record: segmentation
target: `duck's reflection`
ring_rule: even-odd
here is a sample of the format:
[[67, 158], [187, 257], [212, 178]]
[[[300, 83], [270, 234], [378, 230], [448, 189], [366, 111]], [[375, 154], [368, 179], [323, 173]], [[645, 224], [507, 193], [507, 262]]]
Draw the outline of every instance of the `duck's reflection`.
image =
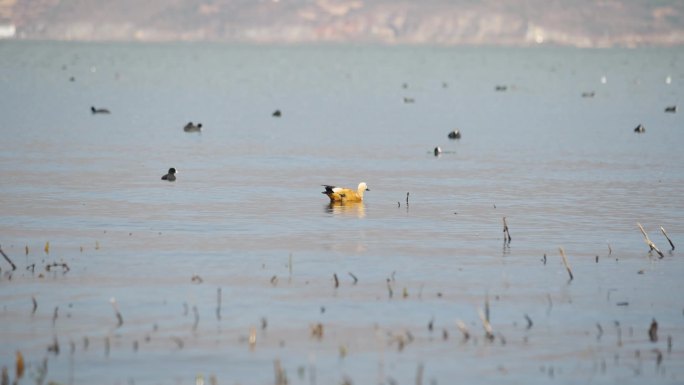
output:
[[325, 206], [325, 211], [331, 214], [350, 216], [355, 216], [359, 218], [364, 218], [366, 214], [365, 213], [365, 206], [363, 202], [332, 202]]

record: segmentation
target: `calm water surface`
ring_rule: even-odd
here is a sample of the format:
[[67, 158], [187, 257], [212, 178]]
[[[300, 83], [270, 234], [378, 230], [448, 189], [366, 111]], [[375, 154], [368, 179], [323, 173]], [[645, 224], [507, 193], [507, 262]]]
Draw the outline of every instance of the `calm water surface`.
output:
[[[681, 113], [664, 114], [664, 107], [684, 102], [684, 49], [599, 50], [482, 48], [266, 47], [190, 44], [101, 44], [2, 42], [0, 46], [0, 211], [0, 245], [17, 266], [16, 271], [0, 259], [0, 361], [14, 380], [15, 351], [21, 351], [28, 367], [20, 384], [37, 383], [46, 358], [46, 380], [64, 384], [195, 384], [197, 376], [223, 384], [273, 384], [278, 359], [291, 384], [353, 384], [550, 383], [680, 383], [684, 382], [684, 262], [679, 248], [672, 252], [659, 227], [663, 226], [677, 247], [684, 247], [684, 121]], [[364, 204], [330, 207], [320, 184], [355, 186], [363, 180], [370, 186]], [[486, 340], [478, 312], [487, 304], [495, 339]], [[649, 252], [636, 223], [640, 222], [666, 257]], [[564, 248], [575, 278], [569, 282], [558, 248]], [[182, 132], [187, 121], [203, 123], [201, 135]], [[176, 183], [159, 180], [170, 166], [179, 169]], [[653, 319], [658, 320], [658, 342], [651, 342], [647, 331]], [[504, 245], [502, 218], [506, 216], [513, 241]], [[111, 115], [91, 115], [90, 106], [109, 108]], [[456, 321], [462, 319], [472, 337], [465, 341]], [[119, 326], [110, 299], [115, 298], [124, 322]], [[69, 272], [45, 267], [55, 262], [68, 264]], [[323, 338], [312, 336], [311, 327], [321, 322]], [[457, 128], [462, 139], [450, 142], [446, 134]], [[632, 132], [640, 122], [647, 128], [643, 135]], [[444, 151], [438, 158], [431, 153], [437, 145]], [[47, 350], [58, 341], [59, 355]], [[253, 327], [257, 343], [248, 342]]]

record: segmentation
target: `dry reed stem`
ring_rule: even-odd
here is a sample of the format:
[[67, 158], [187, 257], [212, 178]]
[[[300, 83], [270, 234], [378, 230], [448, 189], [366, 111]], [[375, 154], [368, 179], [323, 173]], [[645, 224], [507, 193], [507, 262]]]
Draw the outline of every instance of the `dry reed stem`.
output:
[[285, 372], [281, 365], [280, 361], [281, 360], [278, 359], [274, 360], [275, 382], [276, 385], [287, 385], [288, 383], [287, 377]]
[[123, 324], [123, 319], [118, 307], [116, 300], [113, 296], [110, 300], [110, 304], [111, 303], [116, 315], [117, 319], [117, 328], [121, 327]]
[[221, 306], [222, 290], [219, 286], [219, 288], [217, 288], [217, 305], [216, 312], [217, 320], [221, 321]]
[[654, 250], [659, 254], [660, 258], [664, 258], [664, 255], [650, 239], [644, 229], [642, 225], [638, 222], [637, 223], [644, 237], [646, 244], [649, 246], [650, 250], [648, 251]]
[[653, 319], [648, 332], [650, 341], [653, 342], [657, 342], [658, 340], [658, 325], [657, 320]]
[[673, 251], [674, 249], [675, 251], [675, 247], [672, 241], [669, 237], [664, 228], [662, 226], [660, 227], [661, 231], [668, 241]]
[[249, 343], [250, 349], [254, 349], [254, 348], [256, 344], [257, 337], [256, 334], [256, 328], [254, 327], [250, 327], [250, 332], [248, 341]]
[[481, 320], [483, 327], [485, 331], [485, 335], [488, 340], [492, 341], [494, 338], [493, 330], [490, 323], [486, 318], [484, 313], [482, 309], [478, 309], [478, 314]]
[[463, 339], [467, 341], [470, 337], [470, 334], [465, 323], [461, 320], [460, 319], [456, 320], [456, 325], [459, 330], [462, 334], [463, 335]]
[[563, 263], [569, 275], [571, 281], [574, 279], [572, 271], [569, 265], [566, 257], [563, 248], [559, 248], [560, 253], [562, 258]]
[[503, 231], [505, 234], [504, 241], [510, 244], [512, 238], [511, 238], [509, 230], [507, 224], [506, 217], [503, 217]]
[[5, 253], [0, 246], [0, 254], [4, 255], [3, 256], [12, 267], [12, 270], [16, 270], [16, 266], [12, 261]]
[[424, 366], [421, 362], [418, 366], [416, 376], [416, 385], [422, 385], [423, 381]]
[[16, 354], [15, 376], [15, 383], [19, 383], [17, 381], [23, 377], [25, 368], [23, 354], [19, 351], [17, 351]]

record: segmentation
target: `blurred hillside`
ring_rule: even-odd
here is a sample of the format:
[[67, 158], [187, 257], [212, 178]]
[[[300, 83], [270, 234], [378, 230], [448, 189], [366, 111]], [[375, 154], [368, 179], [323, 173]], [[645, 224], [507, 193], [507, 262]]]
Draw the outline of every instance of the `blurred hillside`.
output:
[[466, 44], [531, 45], [542, 43], [586, 47], [634, 46], [653, 45], [667, 46], [684, 44], [684, 0], [504, 0], [208, 0], [0, 0], [0, 36], [30, 39], [146, 41], [223, 41], [269, 43], [346, 42], [394, 44]]

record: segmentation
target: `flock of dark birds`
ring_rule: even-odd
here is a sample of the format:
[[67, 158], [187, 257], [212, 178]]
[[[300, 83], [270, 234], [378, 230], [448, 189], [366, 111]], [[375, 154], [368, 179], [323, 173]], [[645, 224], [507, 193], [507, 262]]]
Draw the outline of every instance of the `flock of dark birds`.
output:
[[[677, 106], [675, 105], [671, 105], [673, 106], [667, 106], [664, 110], [665, 113], [676, 113], [677, 111]], [[636, 127], [635, 127], [633, 131], [637, 133], [644, 133], [646, 130], [643, 124], [640, 124]]]
[[[194, 124], [191, 120], [183, 128], [184, 132], [191, 133], [202, 131], [202, 123]], [[176, 168], [170, 168], [167, 174], [163, 175], [160, 179], [172, 182], [176, 180]], [[105, 108], [97, 108], [92, 105], [91, 110], [92, 114], [110, 114], [109, 110]], [[448, 138], [452, 140], [457, 140], [461, 138], [461, 132], [457, 129], [448, 133]], [[677, 113], [677, 105], [666, 106], [664, 110], [665, 113]], [[643, 124], [640, 124], [632, 130], [636, 133], [644, 133], [646, 130]], [[508, 91], [508, 87], [504, 85], [495, 85], [495, 91], [500, 92]], [[592, 98], [595, 96], [595, 92], [591, 91], [592, 92], [584, 92], [580, 95], [584, 98]], [[438, 146], [433, 149], [434, 156], [438, 156], [442, 154], [442, 149]], [[282, 116], [282, 113], [280, 109], [273, 111], [272, 116], [278, 118]], [[404, 103], [410, 104], [415, 102], [414, 98], [407, 97], [403, 98]], [[408, 88], [408, 84], [404, 83], [402, 88]], [[443, 87], [447, 87], [447, 83], [443, 83]]]
[[[191, 120], [183, 127], [183, 131], [188, 133], [201, 132], [202, 130], [202, 123], [194, 124]], [[168, 170], [167, 174], [163, 175], [161, 178], [161, 180], [172, 182], [176, 180], [176, 176], [177, 170], [173, 167]], [[106, 108], [96, 108], [95, 106], [91, 106], [91, 112], [93, 115], [98, 114], [111, 114], [110, 110]], [[272, 114], [273, 117], [281, 117], [283, 113], [279, 110], [275, 110]]]

